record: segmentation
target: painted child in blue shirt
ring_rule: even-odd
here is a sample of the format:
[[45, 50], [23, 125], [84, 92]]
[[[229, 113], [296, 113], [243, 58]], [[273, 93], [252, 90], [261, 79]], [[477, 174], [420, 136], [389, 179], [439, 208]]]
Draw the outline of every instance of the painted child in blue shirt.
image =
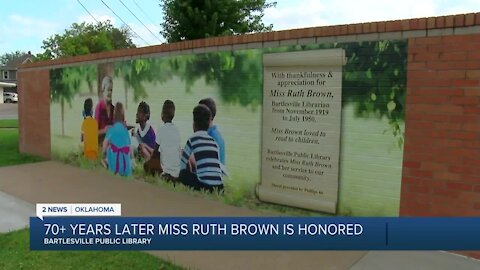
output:
[[222, 135], [217, 127], [213, 122], [214, 119], [217, 111], [215, 101], [211, 98], [206, 98], [199, 101], [199, 104], [202, 104], [208, 107], [211, 113], [211, 117], [208, 130], [207, 131], [208, 135], [212, 137], [214, 139], [218, 146], [219, 153], [219, 157], [220, 161], [224, 167], [226, 165], [225, 148], [225, 142]]
[[156, 145], [156, 136], [155, 132], [153, 128], [148, 121], [150, 117], [150, 107], [146, 102], [142, 101], [139, 105], [137, 110], [136, 119], [137, 126], [134, 131], [134, 136], [138, 142], [138, 154], [146, 160], [150, 159], [155, 149]]
[[106, 152], [108, 166], [109, 170], [115, 174], [118, 174], [122, 176], [129, 176], [132, 174], [132, 170], [130, 145], [131, 143], [129, 133], [125, 124], [123, 104], [118, 101], [115, 106], [113, 118], [114, 122], [113, 126], [108, 129], [103, 144], [103, 151]]

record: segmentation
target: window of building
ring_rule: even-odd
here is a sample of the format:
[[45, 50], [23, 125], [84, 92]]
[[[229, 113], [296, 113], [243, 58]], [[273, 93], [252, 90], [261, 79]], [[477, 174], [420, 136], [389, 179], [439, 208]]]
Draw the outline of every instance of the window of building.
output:
[[8, 78], [9, 80], [9, 72], [7, 71], [3, 71], [3, 79], [7, 80]]

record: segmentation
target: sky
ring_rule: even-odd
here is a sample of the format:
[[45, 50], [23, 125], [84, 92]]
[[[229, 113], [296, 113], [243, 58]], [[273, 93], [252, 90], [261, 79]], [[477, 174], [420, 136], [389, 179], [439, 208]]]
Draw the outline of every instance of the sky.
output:
[[[133, 39], [135, 44], [140, 47], [159, 44], [165, 41], [159, 33], [162, 19], [162, 11], [159, 5], [160, 0], [49, 0], [45, 1], [31, 0], [0, 0], [1, 5], [0, 14], [0, 55], [18, 50], [23, 51], [30, 51], [35, 54], [42, 52], [42, 41], [55, 34], [61, 34], [75, 22], [90, 22], [109, 20], [117, 27], [127, 24], [137, 36]], [[263, 21], [267, 24], [273, 24], [275, 30], [293, 29], [298, 28], [402, 19], [480, 12], [480, 0], [404, 0], [400, 1], [372, 0], [277, 0], [277, 7], [266, 10]]]

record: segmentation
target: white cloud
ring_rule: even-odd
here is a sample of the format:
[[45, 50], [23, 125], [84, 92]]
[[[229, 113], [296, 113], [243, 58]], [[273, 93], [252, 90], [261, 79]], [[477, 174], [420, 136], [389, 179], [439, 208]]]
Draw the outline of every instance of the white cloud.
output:
[[[0, 43], [0, 53], [8, 52], [17, 50], [24, 51], [31, 51], [35, 53], [39, 52], [41, 43], [41, 41], [54, 34], [62, 29], [61, 25], [53, 21], [41, 19], [15, 14], [11, 14], [5, 18], [0, 26], [0, 36], [2, 40]], [[35, 42], [31, 41], [35, 40]]]
[[[148, 28], [149, 29], [145, 28], [142, 24], [136, 24], [130, 23], [129, 26], [142, 38], [136, 37], [134, 35], [133, 39], [134, 43], [138, 46], [149, 46], [146, 44], [153, 45], [157, 45], [162, 43], [166, 41], [161, 37], [159, 33], [160, 29], [160, 25], [152, 24], [145, 24]], [[156, 36], [152, 35], [152, 34], [153, 33]], [[145, 43], [146, 40], [147, 43]]]
[[[90, 16], [89, 14], [83, 15], [77, 18], [77, 22], [81, 23], [81, 22], [86, 22], [86, 23], [96, 23], [95, 19], [98, 21], [108, 21], [108, 20], [111, 21], [111, 23], [115, 25], [116, 21], [115, 18], [108, 15], [105, 15], [106, 14], [92, 13], [92, 16]], [[94, 18], [95, 18], [95, 19], [92, 18], [93, 15]]]
[[51, 35], [57, 31], [60, 27], [60, 25], [51, 21], [29, 17], [14, 14], [9, 16], [7, 24], [10, 27], [6, 27], [7, 31], [17, 36], [28, 37], [32, 36], [39, 37], [45, 37]]
[[263, 21], [267, 24], [273, 24], [275, 30], [280, 30], [298, 28], [308, 27], [312, 26], [323, 25], [327, 23], [327, 20], [320, 15], [326, 12], [326, 6], [320, 1], [308, 0], [301, 2], [294, 2], [290, 4], [278, 3], [276, 8], [272, 8], [265, 10], [265, 14]]
[[422, 1], [416, 0], [391, 1], [379, 0], [364, 0], [360, 1], [354, 0], [341, 0], [331, 1], [323, 0], [321, 1], [308, 0], [304, 1], [280, 1], [277, 7], [265, 11], [264, 23], [273, 23], [275, 30], [290, 29], [304, 27], [311, 27], [329, 25], [335, 25], [379, 21], [421, 17], [436, 16], [438, 11], [438, 6], [434, 0], [426, 0]]

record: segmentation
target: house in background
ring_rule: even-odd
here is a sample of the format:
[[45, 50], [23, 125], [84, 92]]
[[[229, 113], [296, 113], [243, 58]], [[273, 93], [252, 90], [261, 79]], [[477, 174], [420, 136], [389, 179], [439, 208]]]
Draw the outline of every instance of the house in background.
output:
[[[13, 93], [17, 93], [17, 74], [18, 66], [26, 63], [33, 62], [33, 56], [30, 51], [28, 53], [21, 56], [13, 59], [7, 62], [5, 66], [0, 66], [0, 103], [4, 103], [4, 92], [6, 93], [10, 92]], [[9, 94], [9, 96], [14, 95], [18, 98], [16, 94]]]
[[[16, 85], [17, 83], [17, 74], [18, 66], [26, 63], [33, 62], [34, 57], [31, 53], [30, 50], [28, 53], [14, 59], [10, 61], [4, 66], [0, 66], [0, 83], [6, 83], [3, 85], [9, 85], [13, 84]], [[4, 91], [7, 92], [17, 92], [17, 90], [16, 86], [10, 86], [8, 87], [4, 87]]]

